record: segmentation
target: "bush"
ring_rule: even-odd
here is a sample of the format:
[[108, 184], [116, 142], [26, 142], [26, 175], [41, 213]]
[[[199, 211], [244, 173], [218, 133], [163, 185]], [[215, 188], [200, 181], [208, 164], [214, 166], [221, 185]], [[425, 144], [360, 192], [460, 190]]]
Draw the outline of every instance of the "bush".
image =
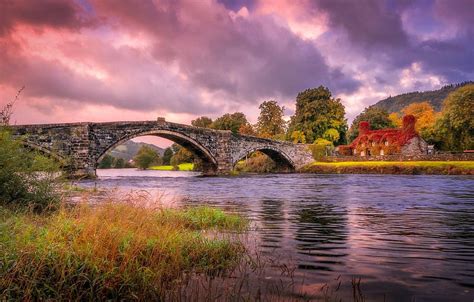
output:
[[334, 149], [333, 143], [325, 139], [319, 138], [315, 140], [315, 141], [310, 147], [313, 157], [315, 160], [319, 160], [325, 156], [331, 155], [329, 154], [332, 153]]
[[36, 152], [29, 151], [23, 147], [21, 141], [13, 138], [10, 132], [5, 128], [0, 128], [0, 204], [14, 206], [27, 207], [34, 211], [39, 212], [49, 208], [53, 208], [57, 206], [59, 202], [59, 197], [58, 193], [59, 185], [59, 164], [50, 159], [43, 156]]

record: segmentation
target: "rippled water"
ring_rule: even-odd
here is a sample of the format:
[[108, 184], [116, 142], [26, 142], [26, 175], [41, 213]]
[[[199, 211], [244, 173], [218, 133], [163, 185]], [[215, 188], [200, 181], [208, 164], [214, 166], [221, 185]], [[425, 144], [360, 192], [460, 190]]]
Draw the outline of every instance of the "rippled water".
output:
[[362, 277], [362, 291], [370, 300], [389, 301], [474, 301], [474, 178], [470, 176], [337, 175], [284, 174], [280, 175], [256, 175], [237, 177], [198, 177], [192, 172], [139, 171], [124, 169], [99, 171], [99, 180], [84, 182], [83, 186], [94, 186], [132, 190], [142, 189], [152, 192], [165, 192], [166, 199], [181, 204], [212, 204], [245, 214], [254, 221], [260, 249], [265, 253], [277, 254], [297, 264], [296, 277], [304, 280], [305, 288], [310, 289], [340, 277], [350, 283], [352, 276]]

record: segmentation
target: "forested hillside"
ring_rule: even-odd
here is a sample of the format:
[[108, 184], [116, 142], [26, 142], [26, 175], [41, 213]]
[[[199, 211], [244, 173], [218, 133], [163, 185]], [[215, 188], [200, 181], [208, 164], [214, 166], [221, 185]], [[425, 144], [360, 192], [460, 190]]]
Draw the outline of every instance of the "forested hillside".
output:
[[140, 142], [136, 142], [129, 140], [123, 144], [116, 147], [111, 151], [108, 153], [112, 156], [116, 158], [122, 158], [127, 162], [135, 156], [140, 148], [145, 145], [150, 147], [156, 151], [160, 156], [162, 156], [164, 152], [164, 150], [154, 145]]
[[459, 87], [464, 86], [468, 84], [474, 82], [470, 81], [457, 84], [453, 84], [445, 86], [438, 90], [430, 91], [418, 92], [412, 92], [390, 97], [380, 101], [372, 106], [384, 109], [390, 113], [395, 112], [399, 112], [405, 107], [410, 104], [419, 102], [428, 101], [433, 107], [436, 111], [440, 111], [442, 107], [443, 100], [447, 97], [447, 95]]

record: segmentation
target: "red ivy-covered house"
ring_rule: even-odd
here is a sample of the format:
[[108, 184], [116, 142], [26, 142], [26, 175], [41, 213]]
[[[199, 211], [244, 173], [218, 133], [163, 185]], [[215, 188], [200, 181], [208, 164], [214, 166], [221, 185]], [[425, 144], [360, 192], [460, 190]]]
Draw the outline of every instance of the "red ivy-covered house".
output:
[[428, 145], [419, 135], [415, 129], [416, 118], [412, 115], [408, 115], [403, 117], [403, 124], [402, 128], [391, 129], [371, 130], [369, 122], [363, 121], [359, 123], [359, 135], [351, 144], [339, 146], [337, 152], [342, 155], [369, 156], [382, 155], [399, 154], [410, 155], [425, 154], [427, 153]]

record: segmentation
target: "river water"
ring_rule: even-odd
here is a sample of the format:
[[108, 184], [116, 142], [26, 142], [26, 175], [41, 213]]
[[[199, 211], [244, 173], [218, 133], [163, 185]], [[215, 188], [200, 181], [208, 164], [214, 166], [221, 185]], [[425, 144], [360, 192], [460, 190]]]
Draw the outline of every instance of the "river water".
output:
[[[138, 171], [133, 169], [98, 170], [99, 180], [81, 182], [81, 186], [125, 190], [145, 190], [167, 202], [179, 205], [190, 205], [209, 204], [241, 213], [251, 219], [256, 228], [257, 244], [262, 253], [276, 255], [296, 265], [295, 277], [302, 280], [303, 288], [308, 291], [315, 290], [325, 283], [342, 280], [350, 285], [352, 277], [361, 278], [362, 291], [369, 301], [474, 301], [474, 176], [340, 175], [282, 174], [251, 175], [230, 177], [199, 177], [195, 172]], [[343, 284], [347, 294], [351, 287]]]

